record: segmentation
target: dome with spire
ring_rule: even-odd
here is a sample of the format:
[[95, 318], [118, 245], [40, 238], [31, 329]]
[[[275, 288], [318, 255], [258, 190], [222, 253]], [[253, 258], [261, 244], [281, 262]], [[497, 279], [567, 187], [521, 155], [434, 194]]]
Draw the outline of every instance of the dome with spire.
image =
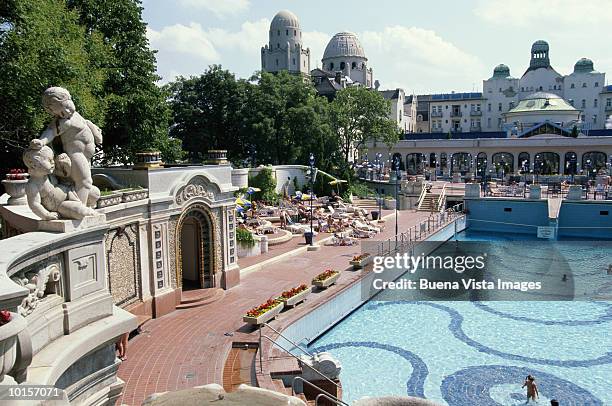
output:
[[323, 61], [332, 58], [353, 56], [354, 57], [359, 57], [367, 59], [364, 51], [357, 37], [354, 33], [346, 32], [341, 32], [333, 36], [326, 47], [323, 57]]
[[498, 64], [494, 69], [493, 74], [493, 78], [505, 78], [510, 77], [510, 70], [508, 66], [504, 64]]
[[299, 29], [300, 27], [299, 19], [295, 14], [288, 10], [280, 10], [274, 17], [271, 23], [270, 30], [281, 30], [290, 28], [293, 29]]
[[587, 58], [580, 58], [582, 59], [578, 60], [574, 66], [574, 73], [586, 73], [593, 72], [594, 70], [594, 65], [592, 60]]

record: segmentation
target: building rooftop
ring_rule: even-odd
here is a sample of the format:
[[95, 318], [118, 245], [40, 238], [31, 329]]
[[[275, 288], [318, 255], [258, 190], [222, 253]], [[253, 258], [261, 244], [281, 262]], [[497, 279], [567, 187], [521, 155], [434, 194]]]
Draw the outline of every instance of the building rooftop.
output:
[[380, 92], [385, 99], [393, 100], [394, 99], [399, 99], [400, 89], [396, 89], [394, 90], [386, 90], [380, 91]]
[[323, 60], [331, 58], [351, 56], [366, 58], [364, 50], [355, 34], [348, 32], [341, 32], [334, 35], [327, 45], [323, 56]]
[[[483, 95], [481, 92], [467, 92], [465, 93], [453, 93], [437, 94], [431, 95], [431, 101], [459, 100], [482, 99]], [[418, 96], [420, 100], [421, 96]]]
[[509, 111], [508, 113], [512, 113], [544, 111], [578, 111], [561, 97], [553, 93], [541, 92], [537, 92], [529, 95], [519, 102], [517, 106]]

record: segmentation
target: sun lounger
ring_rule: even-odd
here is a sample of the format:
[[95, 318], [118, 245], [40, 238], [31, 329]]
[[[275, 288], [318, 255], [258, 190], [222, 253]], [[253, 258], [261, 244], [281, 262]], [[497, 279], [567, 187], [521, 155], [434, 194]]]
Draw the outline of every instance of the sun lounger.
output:
[[369, 231], [373, 231], [377, 233], [381, 232], [380, 228], [364, 223], [358, 220], [354, 220], [352, 224], [352, 225], [358, 229]]

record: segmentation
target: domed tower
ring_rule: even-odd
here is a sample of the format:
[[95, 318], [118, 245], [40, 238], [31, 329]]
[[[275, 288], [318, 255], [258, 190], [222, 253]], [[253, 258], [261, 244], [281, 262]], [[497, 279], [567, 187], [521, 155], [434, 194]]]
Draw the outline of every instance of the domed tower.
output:
[[341, 32], [333, 36], [326, 47], [322, 60], [322, 68], [327, 71], [334, 72], [340, 71], [354, 82], [358, 82], [367, 87], [371, 88], [374, 82], [372, 69], [367, 66], [367, 60], [364, 50], [355, 34], [348, 32]]
[[275, 15], [270, 25], [269, 38], [269, 43], [261, 48], [262, 71], [274, 73], [285, 70], [291, 73], [308, 75], [310, 71], [310, 50], [303, 47], [302, 38], [302, 32], [298, 17], [290, 11], [286, 10], [282, 10]]
[[545, 68], [550, 67], [549, 50], [549, 44], [545, 41], [539, 40], [532, 44], [531, 51], [530, 69]]
[[493, 74], [493, 78], [498, 79], [504, 79], [510, 77], [510, 70], [508, 66], [504, 64], [498, 64], [494, 69]]
[[594, 71], [594, 65], [592, 60], [587, 58], [580, 58], [582, 59], [578, 60], [574, 66], [574, 73], [590, 73]]

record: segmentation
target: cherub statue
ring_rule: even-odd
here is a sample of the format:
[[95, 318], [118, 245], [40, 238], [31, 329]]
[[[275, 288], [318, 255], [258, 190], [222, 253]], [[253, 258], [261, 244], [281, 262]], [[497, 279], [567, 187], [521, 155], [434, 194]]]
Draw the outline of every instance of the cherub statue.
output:
[[23, 160], [28, 169], [30, 177], [26, 186], [26, 192], [28, 204], [31, 210], [43, 220], [54, 220], [60, 217], [71, 219], [81, 219], [86, 216], [96, 214], [90, 206], [94, 206], [100, 195], [99, 189], [93, 185], [89, 188], [86, 200], [87, 205], [83, 204], [71, 185], [61, 184], [53, 174], [55, 167], [54, 154], [51, 148], [47, 146], [39, 148], [30, 148], [23, 154]]
[[42, 103], [45, 109], [56, 117], [43, 133], [40, 139], [31, 140], [30, 147], [34, 149], [40, 149], [50, 143], [54, 138], [59, 136], [62, 142], [63, 148], [69, 159], [71, 169], [69, 175], [73, 182], [77, 196], [83, 205], [87, 204], [92, 195], [91, 191], [93, 186], [90, 163], [95, 151], [95, 145], [102, 143], [102, 132], [96, 125], [82, 117], [76, 110], [70, 94], [66, 89], [59, 87], [51, 87], [46, 90], [42, 97]]

